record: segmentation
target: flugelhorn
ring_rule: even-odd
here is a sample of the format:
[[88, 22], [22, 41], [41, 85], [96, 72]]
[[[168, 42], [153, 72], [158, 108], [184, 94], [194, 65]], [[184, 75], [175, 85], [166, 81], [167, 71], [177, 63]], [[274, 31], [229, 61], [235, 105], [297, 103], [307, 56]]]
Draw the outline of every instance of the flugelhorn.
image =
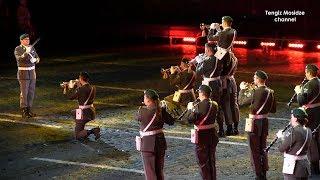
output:
[[167, 79], [169, 77], [170, 73], [170, 69], [173, 68], [177, 70], [177, 72], [180, 72], [181, 70], [179, 66], [171, 66], [171, 67], [166, 69], [162, 68], [161, 69], [160, 71], [163, 79]]
[[68, 89], [72, 89], [76, 87], [79, 82], [79, 80], [77, 79], [73, 79], [75, 80], [72, 80], [60, 83], [60, 87], [64, 88], [63, 89], [63, 94], [66, 94], [67, 90]]
[[244, 81], [240, 83], [240, 89], [253, 90], [257, 88], [257, 86], [253, 83], [255, 82], [247, 83], [249, 82], [244, 82]]

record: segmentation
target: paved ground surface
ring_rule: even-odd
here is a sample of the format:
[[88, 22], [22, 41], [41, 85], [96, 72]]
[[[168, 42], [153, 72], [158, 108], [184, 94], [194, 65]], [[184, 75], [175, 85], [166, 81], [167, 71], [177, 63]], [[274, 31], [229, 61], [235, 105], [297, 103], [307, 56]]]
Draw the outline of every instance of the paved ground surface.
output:
[[[196, 49], [192, 46], [165, 46], [157, 47], [151, 46], [149, 47], [135, 47], [128, 50], [122, 49], [108, 50], [104, 53], [65, 57], [55, 57], [47, 58], [39, 68], [37, 91], [37, 96], [34, 109], [38, 112], [39, 118], [25, 120], [21, 119], [16, 108], [18, 103], [17, 95], [19, 91], [15, 76], [15, 67], [8, 66], [0, 75], [3, 82], [0, 86], [0, 141], [0, 179], [144, 179], [143, 168], [140, 155], [135, 149], [134, 138], [137, 133], [138, 123], [133, 120], [133, 116], [142, 99], [142, 89], [153, 87], [159, 90], [162, 98], [170, 93], [167, 82], [159, 79], [159, 67], [167, 67], [178, 62], [178, 57], [185, 56], [194, 56]], [[287, 124], [290, 110], [285, 104], [291, 96], [294, 85], [299, 83], [303, 78], [304, 67], [306, 63], [319, 63], [319, 53], [303, 53], [295, 51], [277, 51], [266, 54], [258, 50], [235, 49], [235, 51], [240, 63], [236, 77], [238, 81], [252, 81], [252, 73], [258, 69], [264, 69], [269, 73], [270, 79], [269, 85], [277, 92], [278, 106], [277, 113], [270, 115], [270, 127], [268, 141], [272, 141], [276, 132]], [[72, 132], [74, 124], [69, 114], [70, 110], [75, 107], [75, 102], [67, 102], [61, 96], [61, 92], [58, 86], [59, 82], [76, 76], [78, 71], [88, 68], [98, 89], [96, 103], [98, 114], [97, 119], [89, 124], [89, 126], [100, 126], [102, 130], [102, 136], [100, 140], [96, 141], [89, 139], [83, 142], [73, 141]], [[171, 127], [166, 127], [166, 134], [168, 146], [165, 162], [165, 171], [166, 179], [200, 179], [198, 168], [193, 151], [194, 145], [188, 140], [190, 126], [178, 123]], [[221, 138], [217, 148], [217, 161], [218, 179], [254, 179], [249, 160], [243, 121], [247, 113], [247, 107], [241, 107], [240, 135]], [[282, 155], [275, 149], [271, 149], [269, 156], [270, 169], [268, 173], [268, 179], [282, 179], [281, 169], [282, 163]]]

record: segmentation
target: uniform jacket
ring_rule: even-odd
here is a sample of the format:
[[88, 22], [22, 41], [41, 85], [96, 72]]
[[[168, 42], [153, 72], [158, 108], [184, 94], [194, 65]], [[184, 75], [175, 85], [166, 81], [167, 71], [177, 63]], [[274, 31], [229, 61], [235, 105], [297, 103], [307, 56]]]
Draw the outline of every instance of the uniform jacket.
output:
[[214, 30], [212, 29], [209, 31], [208, 38], [209, 41], [217, 41], [217, 45], [222, 48], [227, 49], [230, 45], [233, 39], [234, 35], [234, 32], [236, 36], [236, 30], [232, 28], [227, 28], [214, 34]]
[[[70, 100], [74, 100], [74, 99], [78, 100], [79, 105], [84, 105], [85, 101], [88, 99], [91, 89], [93, 88], [92, 94], [91, 95], [86, 105], [90, 105], [93, 104], [96, 94], [96, 88], [93, 86], [89, 84], [86, 84], [82, 86], [73, 91], [68, 91], [67, 97], [68, 96]], [[96, 112], [95, 114], [95, 109], [94, 107], [90, 107], [92, 108], [83, 109], [83, 119], [86, 120], [94, 120], [95, 118]]]
[[[20, 45], [15, 48], [14, 53], [17, 62], [17, 66], [20, 67], [30, 67], [35, 66], [35, 63], [30, 62], [31, 56], [27, 54], [27, 55], [25, 54], [26, 48], [22, 45]], [[17, 75], [17, 79], [25, 80], [32, 79], [36, 79], [36, 74], [35, 70], [18, 70]], [[35, 58], [40, 58], [33, 47], [32, 48], [30, 52], [34, 57]]]
[[[189, 90], [194, 88], [195, 80], [196, 80], [196, 76], [194, 71], [188, 71], [188, 69], [185, 70], [179, 73], [170, 74], [169, 78], [170, 84], [170, 85], [175, 86], [179, 89], [177, 90], [182, 90], [186, 87], [188, 87], [184, 90]], [[195, 99], [194, 94], [190, 92], [186, 93], [183, 93], [182, 92], [181, 97], [179, 102], [186, 105], [188, 102], [196, 100]]]
[[[307, 154], [310, 144], [312, 136], [312, 131], [308, 128], [303, 128], [303, 126], [299, 125], [289, 130], [291, 132], [290, 133], [287, 137], [286, 135], [283, 141], [279, 147], [279, 151], [283, 153], [285, 153], [284, 152], [288, 154], [295, 155], [297, 151], [301, 148], [305, 141], [307, 133], [308, 130], [308, 133], [307, 142], [302, 150], [299, 155], [299, 156]], [[308, 161], [307, 159], [305, 160], [297, 160], [296, 165], [294, 172], [294, 174], [289, 176], [298, 177], [308, 177], [310, 174], [310, 166]]]
[[[167, 147], [165, 138], [163, 133], [159, 133], [159, 134], [149, 136], [145, 136], [142, 138], [141, 145], [141, 151], [144, 152], [148, 152], [165, 151]], [[138, 112], [136, 115], [135, 119], [139, 121], [140, 123], [140, 131], [143, 131], [145, 128], [149, 123], [154, 115], [155, 111], [156, 113], [156, 109], [155, 107], [151, 107], [143, 106], [144, 107], [140, 107]], [[149, 127], [146, 131], [150, 131], [155, 130], [162, 129], [165, 123], [169, 125], [173, 125], [174, 124], [174, 120], [170, 114], [164, 109], [166, 108], [162, 108], [161, 111], [160, 115], [157, 115], [154, 121]]]
[[[194, 111], [190, 110], [188, 110], [188, 111], [184, 117], [185, 117], [188, 122], [193, 124], [195, 125], [199, 125], [199, 124], [207, 114], [208, 111], [210, 107], [210, 104], [212, 104], [211, 112], [206, 120], [202, 125], [207, 125], [214, 124], [217, 116], [218, 108], [218, 104], [214, 101], [209, 100], [211, 99], [205, 99], [202, 101], [196, 106], [195, 107]], [[213, 129], [203, 130], [199, 130], [199, 136], [198, 140], [199, 144], [209, 144], [207, 145], [215, 144], [218, 142], [218, 138], [217, 133], [215, 128], [211, 128]]]
[[[302, 88], [302, 93], [297, 94], [297, 99], [298, 103], [300, 106], [308, 104], [314, 99], [315, 99], [311, 104], [319, 103], [320, 101], [320, 94], [317, 98], [317, 96], [319, 92], [320, 91], [319, 86], [320, 83], [319, 78], [316, 77], [307, 82]], [[320, 107], [313, 107], [315, 108], [310, 108], [306, 109], [306, 111], [308, 115], [308, 120], [309, 120], [306, 125], [308, 127], [312, 130], [316, 128], [320, 122]]]
[[[235, 39], [236, 37], [236, 30], [231, 28], [228, 28], [214, 34], [214, 30], [210, 30], [209, 34], [208, 35], [208, 40], [211, 41], [217, 41], [217, 45], [225, 49], [226, 49], [233, 46], [231, 44], [235, 35]], [[232, 52], [230, 57], [230, 55], [228, 51], [225, 56], [221, 59], [223, 65], [223, 69], [221, 73], [222, 76], [226, 76], [230, 70], [232, 65], [232, 59], [229, 57], [235, 58]]]
[[[240, 89], [238, 101], [240, 106], [241, 105], [246, 105], [250, 104], [249, 109], [249, 113], [255, 115], [260, 108], [261, 108], [267, 97], [268, 89], [266, 86], [261, 86], [251, 91], [241, 90]], [[276, 101], [275, 99], [273, 90], [269, 89], [271, 90], [270, 94], [266, 103], [262, 110], [257, 114], [260, 114], [275, 113], [276, 111]], [[258, 135], [262, 135], [266, 136], [268, 133], [268, 120], [266, 119], [259, 119], [261, 120], [256, 120], [254, 121], [254, 125], [253, 132], [257, 134]]]
[[[197, 76], [202, 76], [207, 78], [213, 78], [217, 77], [221, 75], [223, 65], [221, 60], [219, 60], [213, 56], [211, 56], [203, 61], [201, 64], [198, 64], [196, 72], [197, 74]], [[221, 85], [221, 81], [211, 81], [208, 85], [212, 88], [213, 92], [217, 92], [220, 91]], [[213, 71], [214, 71], [213, 75], [210, 77], [210, 76]]]
[[[239, 95], [239, 105], [246, 105], [250, 104], [250, 114], [256, 114], [257, 110], [258, 111], [265, 101], [266, 100], [268, 91], [267, 91], [269, 88], [265, 86], [261, 86], [250, 92], [246, 92], [246, 90], [240, 90]], [[271, 92], [267, 101], [264, 107], [260, 112], [259, 114], [274, 113], [276, 112], [276, 101], [274, 95], [274, 91], [270, 89], [272, 91]]]

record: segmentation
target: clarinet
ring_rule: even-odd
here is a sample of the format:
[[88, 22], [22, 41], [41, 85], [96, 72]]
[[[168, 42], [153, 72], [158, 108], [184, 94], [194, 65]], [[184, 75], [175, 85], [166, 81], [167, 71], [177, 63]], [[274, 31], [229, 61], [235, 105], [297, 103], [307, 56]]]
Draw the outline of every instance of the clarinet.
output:
[[[270, 149], [276, 142], [278, 139], [278, 137], [276, 137], [264, 151], [267, 153]], [[290, 122], [287, 126], [286, 124], [286, 127], [281, 131], [284, 132], [291, 126], [291, 123]]]
[[[295, 99], [296, 99], [297, 95], [298, 94], [294, 93], [290, 100], [287, 104], [287, 105], [289, 108]], [[303, 85], [308, 81], [305, 77], [301, 84]]]
[[[188, 111], [188, 107], [177, 119], [177, 120], [181, 120], [181, 119]], [[192, 106], [197, 106], [201, 101], [198, 99], [196, 100], [192, 103], [196, 103]]]
[[315, 134], [318, 130], [320, 127], [320, 123], [312, 132], [312, 134]]

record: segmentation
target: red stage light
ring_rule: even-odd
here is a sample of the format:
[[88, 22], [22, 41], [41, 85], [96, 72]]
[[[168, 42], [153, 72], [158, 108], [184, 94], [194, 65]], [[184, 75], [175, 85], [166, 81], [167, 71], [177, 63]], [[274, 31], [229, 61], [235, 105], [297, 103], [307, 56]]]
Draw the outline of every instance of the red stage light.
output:
[[298, 43], [289, 43], [288, 46], [290, 48], [303, 48], [304, 46], [304, 44]]
[[265, 46], [274, 47], [275, 45], [275, 43], [273, 42], [261, 42], [260, 44], [261, 46]]
[[190, 37], [184, 37], [183, 40], [185, 42], [196, 42], [196, 38]]
[[247, 41], [234, 41], [233, 44], [240, 45], [246, 45], [247, 43]]
[[317, 49], [320, 49], [320, 43], [318, 46], [317, 44]]

